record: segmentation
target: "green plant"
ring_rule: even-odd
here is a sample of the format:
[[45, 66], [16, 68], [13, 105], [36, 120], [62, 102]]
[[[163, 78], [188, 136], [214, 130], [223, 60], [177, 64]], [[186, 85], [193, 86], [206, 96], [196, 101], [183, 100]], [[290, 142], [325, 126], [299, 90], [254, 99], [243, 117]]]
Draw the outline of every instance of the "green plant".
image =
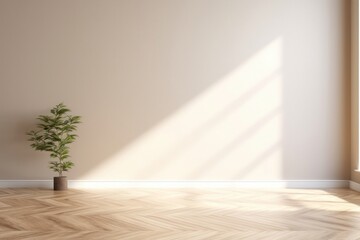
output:
[[62, 176], [63, 172], [66, 172], [74, 166], [74, 163], [70, 160], [66, 160], [70, 157], [69, 152], [69, 144], [73, 143], [78, 136], [72, 132], [77, 131], [77, 126], [80, 122], [80, 116], [72, 116], [68, 114], [70, 111], [62, 102], [51, 109], [51, 115], [41, 115], [37, 118], [41, 122], [37, 124], [38, 130], [28, 132], [27, 135], [31, 137], [28, 140], [32, 142], [31, 147], [39, 151], [45, 151], [50, 152], [50, 157], [58, 159], [54, 161], [50, 161], [50, 169], [59, 173], [59, 176]]

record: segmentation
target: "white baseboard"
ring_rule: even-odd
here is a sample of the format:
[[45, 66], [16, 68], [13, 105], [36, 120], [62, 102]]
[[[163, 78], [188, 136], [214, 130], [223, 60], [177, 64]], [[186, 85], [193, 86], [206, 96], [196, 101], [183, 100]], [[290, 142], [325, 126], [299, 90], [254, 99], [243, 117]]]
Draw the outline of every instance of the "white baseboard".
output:
[[[70, 188], [92, 188], [96, 189], [103, 188], [221, 188], [225, 187], [236, 188], [308, 188], [349, 188], [349, 180], [288, 180], [266, 181], [114, 181], [82, 180], [69, 180], [68, 184]], [[51, 189], [53, 184], [53, 180], [0, 180], [0, 188], [44, 188]], [[360, 189], [360, 184], [355, 183], [350, 181], [350, 188], [352, 184], [356, 188]]]
[[353, 181], [349, 181], [349, 188], [355, 191], [360, 192], [360, 184]]

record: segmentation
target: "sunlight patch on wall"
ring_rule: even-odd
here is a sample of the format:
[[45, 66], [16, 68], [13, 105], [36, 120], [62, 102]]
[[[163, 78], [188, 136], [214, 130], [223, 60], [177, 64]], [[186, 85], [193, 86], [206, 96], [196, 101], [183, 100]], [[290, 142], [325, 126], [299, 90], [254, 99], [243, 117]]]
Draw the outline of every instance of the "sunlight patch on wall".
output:
[[237, 68], [211, 86], [202, 93], [123, 149], [108, 159], [104, 159], [103, 163], [83, 177], [95, 179], [99, 176], [115, 175], [124, 180], [235, 180], [250, 179], [261, 176], [265, 179], [280, 179], [282, 172], [282, 153], [281, 149], [282, 135], [282, 38], [277, 38], [255, 54]]

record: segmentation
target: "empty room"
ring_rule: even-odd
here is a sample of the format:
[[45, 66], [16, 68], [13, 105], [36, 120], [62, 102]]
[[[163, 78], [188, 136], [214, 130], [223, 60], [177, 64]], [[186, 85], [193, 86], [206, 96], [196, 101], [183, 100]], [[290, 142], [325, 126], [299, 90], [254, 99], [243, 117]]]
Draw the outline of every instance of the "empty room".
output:
[[300, 239], [360, 239], [359, 90], [359, 0], [0, 0], [0, 239], [35, 240], [69, 239], [196, 240], [278, 239], [285, 240]]

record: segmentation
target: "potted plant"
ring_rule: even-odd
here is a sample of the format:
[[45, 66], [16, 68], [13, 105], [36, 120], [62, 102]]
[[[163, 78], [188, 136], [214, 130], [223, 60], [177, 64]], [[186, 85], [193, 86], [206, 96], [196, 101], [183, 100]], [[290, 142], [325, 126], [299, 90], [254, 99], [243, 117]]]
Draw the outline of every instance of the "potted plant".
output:
[[39, 151], [45, 151], [50, 152], [50, 157], [57, 159], [50, 162], [50, 169], [58, 173], [59, 177], [54, 177], [54, 190], [67, 190], [67, 178], [62, 174], [73, 167], [74, 163], [69, 159], [69, 144], [73, 143], [78, 136], [73, 133], [77, 130], [77, 126], [80, 122], [80, 116], [72, 116], [68, 114], [70, 111], [62, 102], [51, 109], [51, 115], [40, 115], [37, 119], [41, 121], [37, 125], [38, 129], [27, 133], [30, 137], [28, 140], [32, 142], [31, 147]]

